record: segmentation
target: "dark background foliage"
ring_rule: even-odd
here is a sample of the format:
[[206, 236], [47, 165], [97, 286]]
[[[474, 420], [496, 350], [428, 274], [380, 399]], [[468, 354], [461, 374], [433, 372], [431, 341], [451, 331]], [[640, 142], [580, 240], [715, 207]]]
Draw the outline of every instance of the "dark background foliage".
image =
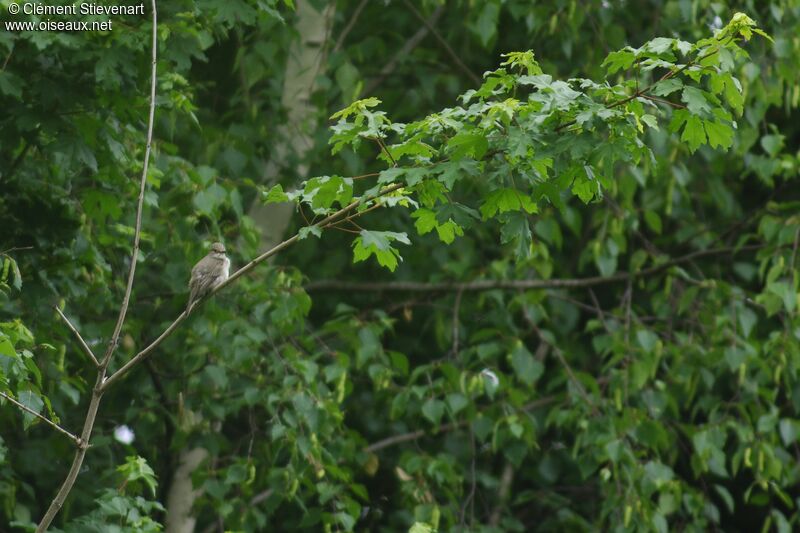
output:
[[[388, 168], [374, 142], [331, 155], [331, 115], [356, 99], [375, 95], [393, 122], [412, 122], [461, 103], [459, 95], [478, 87], [509, 51], [533, 50], [543, 71], [559, 81], [577, 77], [613, 84], [639, 76], [634, 67], [607, 75], [606, 55], [660, 36], [690, 41], [707, 38], [742, 10], [775, 39], [750, 41], [733, 71], [743, 87], [743, 106], [729, 150], [693, 149], [667, 126], [675, 110], [662, 105], [662, 125], [641, 135], [654, 157], [612, 165], [604, 192], [586, 203], [568, 191], [523, 217], [533, 233], [523, 258], [505, 219], [474, 220], [463, 214], [463, 234], [447, 245], [436, 231], [419, 236], [407, 209], [381, 209], [358, 220], [364, 228], [408, 233], [412, 241], [394, 273], [372, 260], [353, 263], [352, 233], [331, 231], [303, 241], [214, 298], [105, 397], [84, 468], [55, 526], [76, 531], [108, 526], [154, 531], [167, 515], [178, 466], [193, 449], [202, 459], [191, 474], [198, 529], [259, 531], [279, 523], [281, 530], [466, 531], [660, 530], [789, 531], [797, 527], [800, 336], [797, 293], [798, 204], [799, 2], [617, 1], [323, 1], [178, 0], [159, 4], [158, 94], [152, 167], [147, 179], [142, 247], [129, 315], [112, 370], [134, 355], [185, 308], [188, 272], [214, 239], [225, 241], [235, 267], [264, 250], [263, 234], [276, 231], [251, 211], [276, 181], [288, 192], [310, 176], [360, 176]], [[82, 425], [94, 371], [51, 306], [59, 305], [98, 352], [111, 335], [127, 274], [146, 130], [149, 78], [149, 17], [128, 16], [110, 33], [0, 32], [0, 388], [74, 432]], [[23, 530], [41, 517], [69, 467], [74, 445], [5, 401], [0, 409], [0, 525]], [[581, 288], [397, 291], [391, 282], [463, 282], [608, 277], [702, 250], [742, 247], [737, 253], [702, 255], [651, 276]], [[448, 192], [448, 201], [478, 209], [495, 187], [490, 177], [478, 174]], [[293, 57], [312, 58], [308, 98], [298, 101], [286, 87]], [[607, 130], [565, 142], [611, 146]], [[389, 283], [381, 290], [335, 289], [343, 281]], [[283, 237], [306, 225], [307, 210], [294, 210]], [[126, 425], [136, 433], [131, 445], [114, 439], [114, 429]], [[321, 41], [308, 43], [307, 21], [325, 29]], [[144, 472], [131, 456], [143, 456], [155, 474]], [[155, 493], [137, 482], [158, 478]]]

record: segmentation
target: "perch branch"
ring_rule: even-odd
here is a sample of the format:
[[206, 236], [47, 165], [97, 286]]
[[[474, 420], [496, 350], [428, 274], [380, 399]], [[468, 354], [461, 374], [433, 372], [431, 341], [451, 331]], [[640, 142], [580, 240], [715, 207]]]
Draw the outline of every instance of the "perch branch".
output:
[[[167, 338], [173, 333], [188, 316], [185, 310], [153, 341], [104, 381], [101, 387], [101, 391], [105, 391], [112, 385], [123, 377], [148, 356]], [[209, 297], [235, 282], [265, 260], [279, 253], [300, 239], [300, 234], [298, 233], [253, 259], [235, 272], [204, 299], [193, 306], [192, 310], [196, 309], [204, 301]], [[362, 200], [355, 200], [349, 204], [331, 215], [313, 225], [321, 229], [331, 228], [342, 217], [356, 209], [360, 204]], [[402, 188], [404, 184], [395, 184], [386, 188], [378, 194], [376, 198], [385, 195]]]
[[97, 368], [100, 364], [93, 352], [75, 327], [56, 304], [54, 307], [58, 314], [75, 336], [81, 348], [84, 352], [92, 361]]

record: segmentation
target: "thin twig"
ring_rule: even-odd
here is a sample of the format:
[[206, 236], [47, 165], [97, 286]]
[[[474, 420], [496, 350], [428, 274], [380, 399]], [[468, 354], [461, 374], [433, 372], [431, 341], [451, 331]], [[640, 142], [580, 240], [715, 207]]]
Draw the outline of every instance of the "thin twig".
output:
[[463, 62], [460, 57], [429, 21], [422, 14], [414, 5], [410, 0], [404, 0], [405, 4], [414, 14], [428, 29], [437, 40], [445, 49], [448, 54], [460, 69], [477, 85], [481, 84], [481, 79], [468, 68]]
[[25, 142], [23, 148], [15, 158], [5, 173], [4, 178], [7, 180], [16, 173], [18, 167], [24, 159], [31, 146], [31, 143], [26, 141], [22, 141]]
[[84, 353], [90, 358], [96, 367], [100, 367], [100, 364], [93, 352], [76, 328], [69, 320], [57, 305], [53, 305], [56, 311], [75, 336]]
[[15, 251], [19, 251], [35, 249], [34, 248], [33, 246], [27, 246], [19, 247], [15, 246], [2, 251], [0, 251], [0, 255], [5, 255]]
[[670, 106], [675, 108], [684, 109], [687, 107], [682, 104], [664, 99], [656, 97], [646, 94], [642, 94], [641, 97], [652, 101], [662, 103]]
[[15, 49], [13, 45], [12, 45], [11, 49], [10, 49], [8, 54], [3, 63], [2, 67], [0, 67], [0, 72], [5, 70], [10, 60]]
[[584, 401], [590, 408], [595, 416], [598, 412], [597, 407], [586, 391], [581, 382], [579, 381], [559, 348], [546, 340], [541, 331], [525, 309], [523, 313], [525, 319], [540, 341], [542, 343], [549, 345], [552, 351], [556, 356], [560, 363], [567, 373], [569, 378], [582, 397]]
[[[367, 453], [373, 453], [392, 446], [421, 438], [427, 434], [425, 430], [417, 430], [412, 432], [391, 436], [380, 440], [365, 447], [363, 451]], [[530, 411], [557, 401], [557, 396], [546, 396], [530, 402], [522, 407], [520, 411]], [[438, 434], [455, 430], [468, 425], [471, 421], [461, 421], [448, 423], [440, 426], [435, 430], [434, 434]]]
[[346, 217], [331, 224], [330, 227], [335, 227], [339, 224], [350, 221], [355, 217], [359, 217], [367, 213], [384, 206], [385, 205], [377, 201], [376, 203], [362, 211], [357, 211], [351, 214]]
[[671, 267], [703, 257], [728, 254], [743, 251], [751, 251], [763, 248], [763, 243], [738, 247], [726, 247], [695, 251], [643, 270], [636, 272], [621, 272], [608, 276], [597, 276], [582, 278], [572, 278], [505, 280], [478, 280], [466, 282], [416, 282], [412, 281], [390, 282], [362, 282], [331, 280], [312, 281], [304, 286], [305, 291], [331, 291], [388, 292], [440, 292], [457, 291], [476, 292], [497, 289], [517, 290], [522, 289], [577, 288], [590, 287], [650, 276], [661, 272]]
[[627, 282], [626, 290], [623, 296], [623, 299], [625, 303], [625, 323], [624, 327], [625, 335], [625, 341], [627, 345], [629, 342], [632, 311], [633, 285], [630, 278]]
[[502, 512], [508, 500], [514, 476], [514, 468], [511, 462], [506, 462], [502, 472], [497, 493], [497, 503], [490, 516], [489, 523], [490, 526], [498, 526], [502, 516]]
[[393, 165], [394, 168], [398, 166], [397, 162], [379, 136], [372, 138], [376, 141], [382, 151], [386, 154]]
[[150, 100], [145, 152], [142, 172], [140, 183], [134, 234], [134, 241], [126, 288], [118, 318], [102, 362], [106, 368], [118, 344], [118, 341], [126, 316], [132, 291], [139, 251], [143, 208], [146, 183], [152, 144], [156, 94], [157, 54], [156, 11], [155, 0], [153, 0], [153, 21], [152, 54]]
[[5, 393], [0, 390], [0, 396], [1, 396], [24, 411], [38, 418], [56, 430], [69, 438], [79, 447], [83, 444], [80, 438], [46, 417], [40, 414], [14, 399], [14, 398]]
[[605, 319], [605, 315], [594, 292], [591, 288], [587, 288], [593, 303], [595, 311], [602, 324], [604, 328], [607, 332], [612, 333]]
[[423, 40], [429, 33], [429, 27], [433, 27], [441, 15], [444, 11], [444, 5], [439, 5], [432, 13], [428, 19], [428, 23], [419, 28], [416, 33], [409, 38], [399, 51], [398, 50], [392, 58], [380, 71], [379, 75], [368, 84], [362, 92], [362, 96], [367, 96], [373, 93], [396, 69], [401, 60], [410, 54]]
[[333, 54], [340, 50], [343, 45], [346, 38], [354, 27], [361, 13], [369, 1], [370, 0], [362, 0], [355, 10], [353, 14], [337, 40], [337, 41], [331, 53]]
[[454, 358], [457, 358], [459, 354], [459, 319], [461, 303], [463, 292], [463, 290], [457, 290], [453, 308], [452, 319], [452, 353]]
[[474, 500], [476, 489], [476, 451], [474, 430], [470, 428], [471, 457], [470, 478], [471, 478], [470, 491], [467, 498], [462, 505], [460, 523], [462, 529], [466, 522], [466, 513], [467, 507], [471, 507], [471, 524], [474, 523]]
[[554, 346], [552, 346], [553, 351], [559, 360], [560, 363], [564, 368], [572, 382], [575, 386], [586, 403], [591, 409], [594, 414], [597, 414], [597, 407], [591, 399], [582, 384], [577, 378], [570, 366], [564, 357], [560, 349]]

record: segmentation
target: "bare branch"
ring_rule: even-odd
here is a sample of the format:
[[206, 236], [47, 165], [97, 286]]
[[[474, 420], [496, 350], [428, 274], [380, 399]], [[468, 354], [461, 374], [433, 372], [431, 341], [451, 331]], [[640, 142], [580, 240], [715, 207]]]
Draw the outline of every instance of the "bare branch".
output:
[[144, 161], [140, 183], [131, 262], [125, 291], [118, 318], [102, 362], [103, 368], [107, 367], [111, 357], [116, 349], [120, 333], [125, 320], [131, 295], [139, 251], [143, 206], [147, 174], [152, 144], [157, 79], [157, 25], [155, 0], [152, 0], [153, 18], [152, 51], [150, 101]]
[[56, 311], [75, 336], [80, 346], [86, 355], [89, 357], [96, 367], [100, 367], [100, 364], [93, 352], [76, 328], [69, 320], [57, 305], [53, 305]]
[[133, 251], [126, 289], [118, 319], [104, 356], [98, 368], [97, 376], [87, 411], [79, 442], [80, 442], [69, 471], [63, 483], [36, 529], [36, 533], [45, 533], [69, 495], [81, 469], [89, 443], [103, 393], [102, 387], [109, 362], [115, 350], [128, 308], [138, 256], [144, 193], [151, 149], [154, 119], [157, 78], [157, 13], [156, 0], [151, 0], [152, 16], [151, 85], [145, 155], [139, 193]]
[[[382, 449], [404, 442], [416, 440], [422, 437], [427, 433], [423, 430], [418, 430], [412, 432], [391, 436], [380, 440], [364, 448], [364, 451], [368, 453], [373, 453]], [[451, 423], [442, 426], [438, 428], [438, 432], [445, 432], [462, 427], [466, 423], [459, 423], [455, 424]]]
[[582, 288], [626, 281], [633, 279], [646, 277], [657, 274], [671, 267], [704, 257], [737, 253], [743, 251], [751, 251], [763, 248], [763, 243], [738, 247], [726, 247], [695, 251], [643, 270], [636, 272], [621, 272], [608, 276], [597, 276], [581, 278], [530, 279], [518, 280], [478, 280], [466, 282], [416, 282], [412, 281], [390, 282], [359, 282], [332, 280], [321, 280], [308, 283], [303, 287], [308, 291], [410, 292], [445, 292], [456, 291], [475, 292], [499, 289], [515, 290], [561, 288]]
[[15, 246], [2, 251], [0, 251], [0, 254], [5, 255], [15, 251], [20, 251], [31, 250], [35, 248], [32, 246], [25, 246], [19, 247]]
[[24, 411], [38, 418], [59, 432], [71, 439], [78, 447], [82, 447], [82, 442], [80, 438], [70, 432], [51, 420], [21, 403], [0, 390], [0, 396], [1, 396]]

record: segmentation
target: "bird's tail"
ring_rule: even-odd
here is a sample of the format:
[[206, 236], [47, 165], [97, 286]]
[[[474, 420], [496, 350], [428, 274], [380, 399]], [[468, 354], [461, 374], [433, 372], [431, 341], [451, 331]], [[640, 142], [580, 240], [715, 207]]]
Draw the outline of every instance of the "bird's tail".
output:
[[198, 298], [196, 293], [193, 289], [190, 293], [187, 303], [186, 311], [185, 309], [186, 314], [189, 314], [194, 306], [197, 302]]

